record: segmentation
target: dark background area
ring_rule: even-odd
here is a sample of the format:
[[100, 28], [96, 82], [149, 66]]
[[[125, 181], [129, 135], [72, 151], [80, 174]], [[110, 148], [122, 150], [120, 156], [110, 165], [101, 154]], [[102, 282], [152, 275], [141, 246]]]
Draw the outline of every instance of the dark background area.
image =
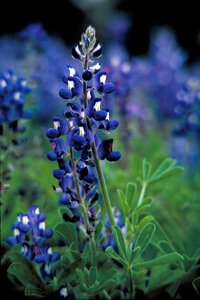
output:
[[[145, 53], [148, 49], [151, 30], [156, 26], [168, 26], [175, 31], [178, 42], [189, 54], [189, 63], [199, 59], [200, 47], [200, 17], [199, 13], [198, 2], [188, 1], [177, 2], [161, 1], [157, 2], [151, 1], [117, 0], [107, 0], [100, 3], [99, 8], [99, 12], [98, 21], [99, 27], [104, 28], [105, 16], [109, 19], [109, 14], [113, 10], [117, 10], [123, 12], [127, 12], [131, 19], [131, 26], [126, 41], [126, 46], [131, 54], [136, 55]], [[75, 5], [73, 0], [63, 1], [56, 1], [24, 2], [17, 1], [14, 3], [8, 1], [4, 2], [4, 9], [1, 9], [0, 28], [0, 34], [13, 33], [17, 32], [22, 29], [28, 24], [35, 22], [41, 22], [48, 33], [60, 35], [69, 45], [80, 39], [80, 35], [89, 23], [95, 23], [96, 21], [93, 12], [90, 8], [80, 9], [77, 4]], [[76, 3], [83, 3], [86, 0], [81, 0]], [[110, 9], [109, 13], [105, 3]], [[93, 0], [93, 2], [99, 2], [99, 0]]]

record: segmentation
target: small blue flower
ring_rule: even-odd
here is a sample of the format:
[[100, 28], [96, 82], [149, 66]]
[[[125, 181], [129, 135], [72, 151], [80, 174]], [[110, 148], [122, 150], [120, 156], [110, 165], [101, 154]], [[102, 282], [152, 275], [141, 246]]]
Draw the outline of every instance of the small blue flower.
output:
[[51, 268], [50, 264], [55, 262], [59, 260], [60, 256], [59, 252], [52, 252], [52, 249], [50, 245], [46, 244], [46, 239], [52, 237], [53, 233], [53, 229], [46, 229], [45, 226], [46, 215], [44, 213], [40, 213], [38, 206], [32, 206], [26, 214], [18, 213], [17, 222], [13, 223], [13, 227], [14, 237], [9, 237], [5, 240], [9, 245], [14, 246], [20, 244], [22, 254], [28, 259], [37, 263], [42, 264], [40, 269], [43, 279], [49, 278], [53, 278], [55, 275], [55, 271]]

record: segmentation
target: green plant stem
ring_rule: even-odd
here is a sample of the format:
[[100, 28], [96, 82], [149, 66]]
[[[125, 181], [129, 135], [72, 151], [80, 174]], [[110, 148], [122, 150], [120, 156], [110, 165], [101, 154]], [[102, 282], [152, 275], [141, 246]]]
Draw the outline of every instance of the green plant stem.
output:
[[142, 204], [145, 194], [147, 186], [147, 183], [143, 182], [142, 181], [142, 186], [139, 198], [138, 203], [137, 207], [138, 206], [140, 206]]
[[111, 300], [111, 298], [105, 290], [103, 290], [102, 293], [105, 299], [110, 300]]
[[[76, 170], [76, 166], [74, 158], [73, 151], [72, 147], [70, 147], [70, 156], [72, 164], [73, 171], [75, 180], [75, 184], [77, 193], [81, 206], [81, 208], [83, 213], [84, 221], [86, 225], [86, 230], [87, 232], [90, 227], [89, 221], [88, 219], [87, 210], [83, 199], [81, 196], [79, 181], [78, 175]], [[91, 255], [91, 262], [94, 267], [95, 265], [96, 251], [96, 247], [94, 239], [94, 235], [92, 234], [89, 239], [89, 244]]]
[[87, 212], [84, 201], [83, 200], [81, 196], [79, 181], [78, 175], [76, 170], [76, 166], [74, 158], [73, 151], [72, 147], [70, 147], [70, 156], [72, 164], [73, 172], [75, 180], [75, 184], [77, 193], [81, 206], [81, 207], [83, 214], [84, 220], [86, 225], [86, 229], [89, 229], [89, 223], [88, 219]]
[[131, 271], [131, 267], [128, 267], [128, 271], [127, 269], [128, 275], [128, 279], [129, 295], [129, 299], [135, 299], [135, 289], [133, 283], [132, 275]]
[[94, 234], [93, 233], [89, 241], [89, 245], [91, 254], [91, 262], [94, 267], [96, 264], [96, 246], [94, 238]]
[[101, 166], [100, 161], [98, 157], [95, 143], [93, 142], [91, 145], [92, 150], [95, 164], [96, 167], [99, 180], [103, 194], [106, 207], [107, 212], [112, 226], [116, 225], [112, 210], [111, 203], [108, 192], [107, 187], [103, 173]]

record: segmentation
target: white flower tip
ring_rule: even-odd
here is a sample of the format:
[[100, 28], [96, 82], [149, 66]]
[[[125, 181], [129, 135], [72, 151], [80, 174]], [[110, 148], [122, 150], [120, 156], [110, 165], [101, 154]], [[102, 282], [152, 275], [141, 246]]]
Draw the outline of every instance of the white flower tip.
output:
[[60, 296], [63, 296], [65, 299], [68, 295], [67, 287], [62, 287], [64, 288], [61, 288], [60, 292]]

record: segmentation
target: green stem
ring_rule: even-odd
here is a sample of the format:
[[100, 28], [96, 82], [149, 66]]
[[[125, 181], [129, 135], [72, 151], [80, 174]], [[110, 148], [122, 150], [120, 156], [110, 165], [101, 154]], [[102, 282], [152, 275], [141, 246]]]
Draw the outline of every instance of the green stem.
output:
[[131, 269], [132, 268], [128, 267], [128, 279], [129, 293], [129, 299], [135, 299], [135, 289], [134, 289], [132, 276]]
[[112, 210], [111, 203], [108, 192], [105, 180], [101, 166], [100, 161], [98, 157], [95, 143], [93, 142], [91, 145], [92, 150], [95, 164], [97, 171], [99, 180], [103, 194], [106, 207], [107, 212], [112, 226], [116, 225]]
[[[73, 171], [75, 180], [75, 184], [77, 193], [81, 206], [81, 207], [83, 214], [84, 219], [86, 226], [86, 230], [87, 232], [90, 227], [89, 221], [88, 219], [87, 210], [83, 199], [81, 196], [79, 181], [78, 175], [76, 170], [76, 166], [74, 158], [73, 151], [72, 147], [70, 147], [70, 156], [72, 164]], [[94, 239], [94, 235], [92, 234], [89, 239], [89, 244], [91, 255], [91, 262], [94, 267], [95, 265], [96, 251], [96, 247]]]
[[81, 206], [81, 207], [83, 214], [84, 219], [86, 226], [86, 231], [90, 227], [88, 219], [87, 212], [84, 201], [83, 200], [81, 196], [79, 181], [78, 175], [76, 170], [76, 166], [74, 158], [73, 151], [72, 147], [70, 147], [70, 156], [72, 164], [73, 172], [75, 180], [75, 184], [77, 193]]
[[102, 293], [105, 299], [110, 300], [111, 300], [111, 298], [105, 290], [103, 290]]
[[140, 206], [142, 204], [145, 194], [147, 186], [147, 185], [144, 181], [142, 184], [142, 188], [140, 194], [138, 202], [138, 205], [136, 206]]

